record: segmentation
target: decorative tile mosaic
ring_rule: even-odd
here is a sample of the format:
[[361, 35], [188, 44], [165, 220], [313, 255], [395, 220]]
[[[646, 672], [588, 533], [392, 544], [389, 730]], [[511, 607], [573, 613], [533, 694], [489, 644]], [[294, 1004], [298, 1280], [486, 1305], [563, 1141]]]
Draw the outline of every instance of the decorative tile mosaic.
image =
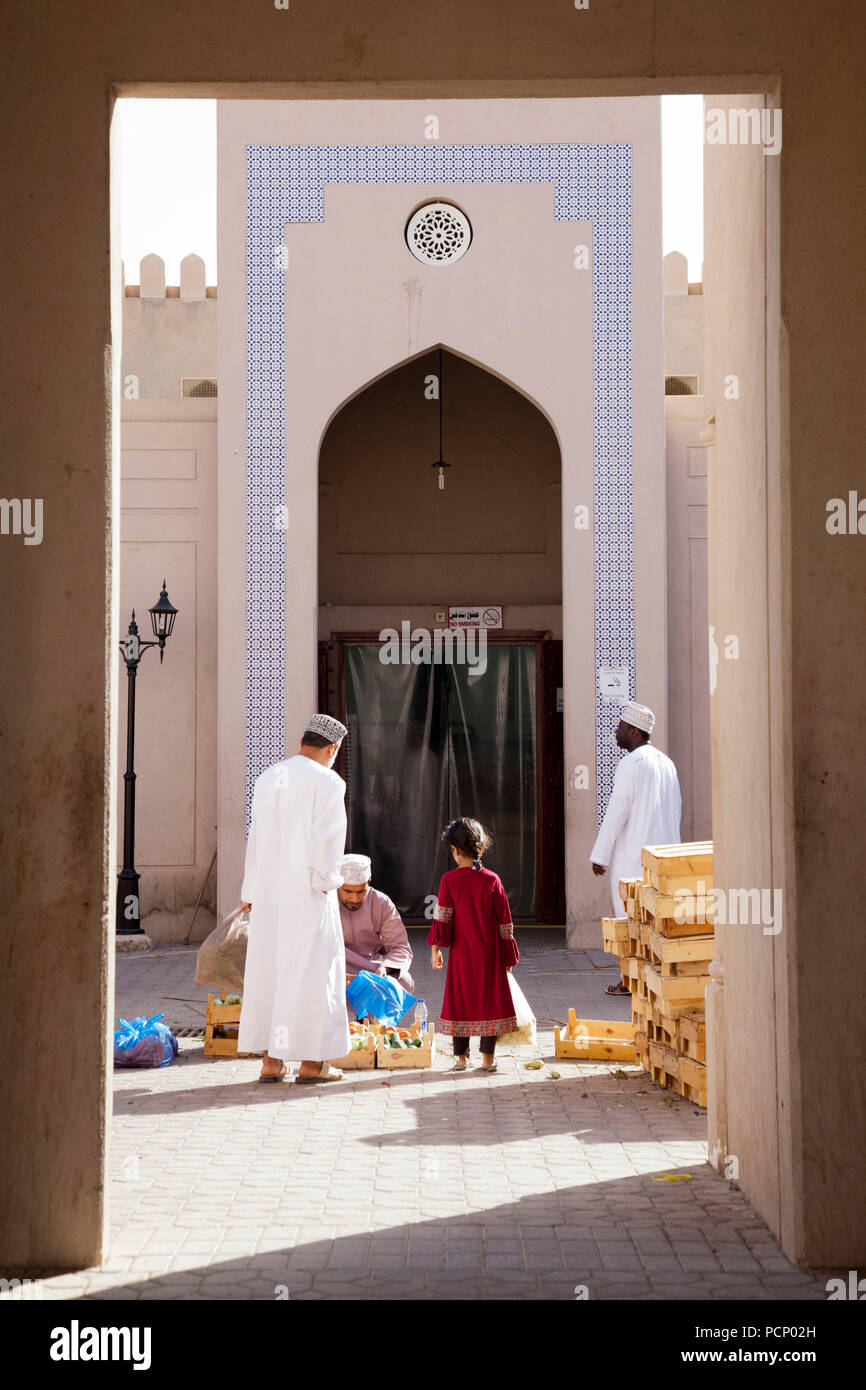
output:
[[[628, 143], [585, 144], [431, 145], [248, 145], [247, 274], [248, 300], [247, 383], [247, 692], [246, 781], [247, 825], [254, 783], [261, 770], [283, 756], [285, 744], [285, 532], [275, 525], [276, 510], [285, 502], [285, 275], [282, 249], [285, 223], [323, 221], [325, 184], [553, 183], [556, 220], [591, 220], [594, 231], [593, 298], [594, 354], [594, 576], [596, 667], [628, 666], [633, 696], [634, 664], [631, 343], [631, 147]], [[611, 740], [618, 710], [602, 701], [596, 682], [597, 806], [599, 821], [608, 802], [619, 753]]]

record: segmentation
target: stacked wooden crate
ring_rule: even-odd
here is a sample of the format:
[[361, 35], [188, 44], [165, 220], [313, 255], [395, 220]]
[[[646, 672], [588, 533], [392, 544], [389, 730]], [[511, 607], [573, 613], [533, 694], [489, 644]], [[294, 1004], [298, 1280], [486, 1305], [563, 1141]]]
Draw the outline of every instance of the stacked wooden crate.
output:
[[[706, 1069], [704, 999], [713, 951], [712, 902], [706, 899], [712, 888], [712, 842], [646, 847], [642, 850], [643, 877], [619, 881], [626, 916], [602, 921], [605, 949], [619, 956], [623, 978], [631, 989], [635, 1052], [639, 1063], [657, 1082], [702, 1105], [706, 1105]], [[687, 892], [687, 913], [683, 913], [684, 900], [675, 895]]]

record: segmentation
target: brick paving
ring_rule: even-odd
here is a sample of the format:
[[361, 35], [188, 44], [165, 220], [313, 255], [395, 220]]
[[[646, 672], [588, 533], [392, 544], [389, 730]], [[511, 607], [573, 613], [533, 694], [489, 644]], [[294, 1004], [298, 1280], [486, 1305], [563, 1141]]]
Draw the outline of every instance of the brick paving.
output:
[[[540, 1022], [538, 1048], [501, 1050], [495, 1076], [447, 1071], [451, 1042], [441, 1038], [433, 1071], [347, 1073], [346, 1081], [322, 1087], [259, 1086], [257, 1060], [204, 1060], [201, 1042], [184, 1036], [176, 1063], [158, 1071], [117, 1072], [110, 1166], [111, 1255], [103, 1267], [44, 1277], [34, 1291], [39, 1298], [134, 1299], [454, 1299], [468, 1294], [486, 1299], [825, 1300], [828, 1271], [802, 1271], [791, 1265], [737, 1188], [706, 1162], [706, 1112], [652, 1085], [636, 1066], [553, 1061], [553, 1019], [565, 1019], [570, 1004], [583, 1017], [628, 1018], [629, 1002], [604, 995], [604, 985], [618, 978], [611, 958], [600, 952], [567, 952], [556, 930], [517, 930], [522, 958], [517, 974]], [[117, 957], [117, 1015], [158, 1013], [180, 1029], [200, 1025], [207, 991], [194, 987], [195, 948], [161, 946], [150, 955]], [[430, 969], [423, 932], [412, 932], [416, 984], [435, 1020], [445, 980]], [[525, 1069], [533, 1058], [546, 1059], [541, 1071]]]

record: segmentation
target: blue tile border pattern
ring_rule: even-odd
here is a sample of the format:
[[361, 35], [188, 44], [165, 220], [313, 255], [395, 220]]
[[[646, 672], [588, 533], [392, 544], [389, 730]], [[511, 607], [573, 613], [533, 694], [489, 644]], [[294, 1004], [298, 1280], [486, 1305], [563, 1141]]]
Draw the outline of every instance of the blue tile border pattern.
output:
[[[477, 184], [552, 183], [555, 220], [593, 222], [594, 438], [594, 583], [596, 668], [628, 666], [630, 695], [634, 695], [634, 660], [631, 327], [631, 147], [629, 143], [480, 144], [429, 144], [421, 145], [247, 145], [247, 481], [246, 822], [248, 827], [253, 786], [260, 771], [285, 755], [285, 532], [275, 526], [275, 509], [285, 503], [285, 272], [280, 254], [286, 223], [323, 221], [325, 184]], [[619, 754], [612, 740], [617, 708], [603, 702], [596, 682], [597, 815], [600, 820], [609, 799]]]

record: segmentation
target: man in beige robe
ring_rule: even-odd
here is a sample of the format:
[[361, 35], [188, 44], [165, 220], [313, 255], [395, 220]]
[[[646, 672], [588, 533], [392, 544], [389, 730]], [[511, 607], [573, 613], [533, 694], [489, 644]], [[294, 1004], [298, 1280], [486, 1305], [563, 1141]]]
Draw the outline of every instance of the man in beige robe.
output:
[[388, 896], [370, 885], [371, 861], [367, 855], [349, 854], [342, 859], [339, 870], [343, 878], [343, 886], [337, 890], [347, 967], [350, 973], [365, 970], [395, 978], [402, 987], [411, 992], [415, 989], [409, 969], [413, 956], [406, 929], [395, 905]]

